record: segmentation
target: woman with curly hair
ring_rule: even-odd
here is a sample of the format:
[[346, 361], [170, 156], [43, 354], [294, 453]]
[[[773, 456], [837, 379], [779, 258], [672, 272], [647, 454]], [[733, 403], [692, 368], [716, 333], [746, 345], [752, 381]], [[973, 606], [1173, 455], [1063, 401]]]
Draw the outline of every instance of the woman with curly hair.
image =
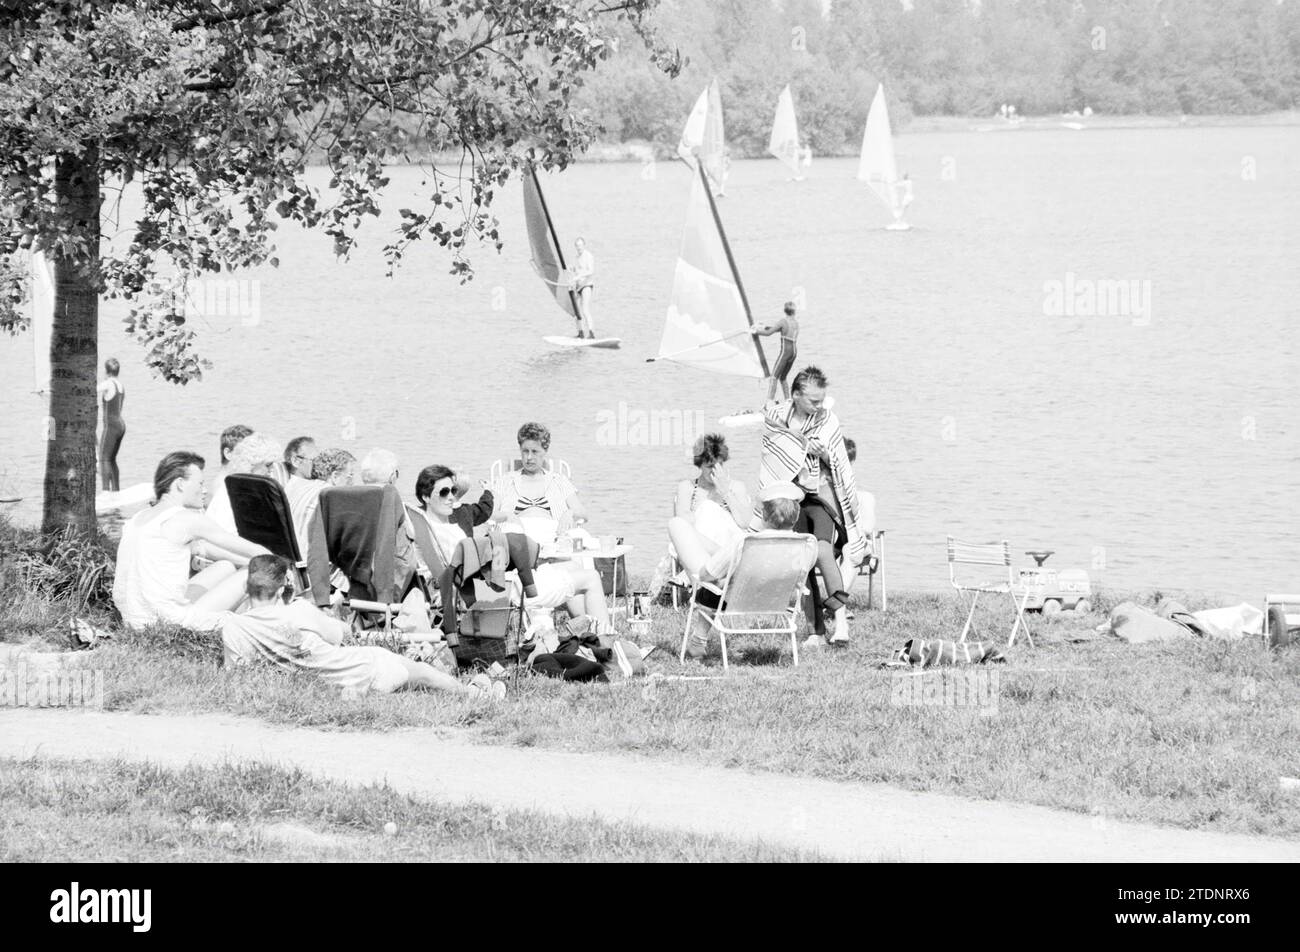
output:
[[225, 481], [225, 476], [235, 474], [251, 474], [275, 477], [283, 456], [283, 444], [264, 433], [253, 432], [242, 438], [229, 454], [224, 471], [214, 484], [213, 497], [206, 511], [208, 516], [228, 531], [236, 532], [236, 525]]
[[528, 422], [518, 430], [517, 440], [520, 451], [520, 467], [506, 473], [492, 489], [496, 502], [494, 518], [500, 521], [515, 521], [525, 528], [545, 520], [553, 523], [558, 534], [586, 522], [585, 510], [571, 481], [560, 472], [547, 468], [547, 455], [551, 442], [551, 432], [541, 423]]
[[711, 432], [698, 437], [693, 448], [693, 461], [698, 470], [696, 478], [678, 483], [673, 515], [689, 522], [702, 534], [720, 545], [727, 543], [748, 526], [753, 510], [753, 504], [744, 483], [732, 478], [726, 465], [731, 455], [724, 436]]

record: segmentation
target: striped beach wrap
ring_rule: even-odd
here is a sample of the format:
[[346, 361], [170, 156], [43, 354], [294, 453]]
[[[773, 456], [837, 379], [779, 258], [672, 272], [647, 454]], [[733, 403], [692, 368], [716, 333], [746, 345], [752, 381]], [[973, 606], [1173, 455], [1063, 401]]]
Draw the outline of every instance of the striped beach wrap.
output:
[[[852, 564], [860, 565], [867, 556], [868, 537], [859, 524], [861, 515], [854, 471], [848, 457], [839, 421], [834, 413], [823, 409], [818, 416], [795, 426], [791, 422], [794, 410], [793, 401], [785, 401], [766, 411], [757, 498], [761, 497], [761, 490], [772, 483], [794, 482], [815, 493], [820, 481], [822, 467], [828, 465], [816, 456], [805, 452], [803, 443], [788, 430], [818, 439], [828, 448], [831, 486], [844, 519], [849, 542], [844, 549]], [[752, 526], [762, 528], [761, 504], [756, 504]]]
[[937, 639], [909, 639], [895, 654], [892, 660], [916, 667], [926, 667], [1005, 662], [1006, 658], [998, 647], [991, 642], [959, 642]]

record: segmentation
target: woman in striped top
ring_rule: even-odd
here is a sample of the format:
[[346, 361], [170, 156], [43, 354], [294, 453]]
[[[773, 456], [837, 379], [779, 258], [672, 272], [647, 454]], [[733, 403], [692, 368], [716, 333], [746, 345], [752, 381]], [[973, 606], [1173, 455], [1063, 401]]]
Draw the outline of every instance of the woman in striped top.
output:
[[566, 476], [547, 467], [547, 455], [551, 441], [550, 431], [544, 425], [529, 422], [520, 427], [517, 435], [521, 464], [519, 469], [505, 473], [498, 485], [492, 487], [496, 500], [495, 519], [503, 521], [549, 520], [555, 523], [557, 531], [561, 533], [586, 522], [585, 510], [572, 483]]

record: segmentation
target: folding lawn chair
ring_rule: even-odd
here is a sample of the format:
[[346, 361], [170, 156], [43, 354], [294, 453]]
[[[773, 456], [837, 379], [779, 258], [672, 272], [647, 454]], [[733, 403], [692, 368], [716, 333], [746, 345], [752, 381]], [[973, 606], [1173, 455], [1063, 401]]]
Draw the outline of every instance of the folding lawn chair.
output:
[[248, 474], [230, 474], [225, 481], [238, 536], [265, 547], [273, 554], [287, 559], [293, 564], [296, 593], [306, 592], [310, 586], [307, 561], [302, 556], [292, 518], [290, 506], [283, 487], [271, 477]]
[[876, 576], [880, 581], [880, 611], [887, 611], [887, 592], [885, 570], [885, 530], [874, 530], [870, 535], [870, 553], [860, 566], [858, 575], [868, 577], [867, 609], [874, 608], [874, 593]]
[[[739, 558], [721, 586], [697, 580], [693, 588], [679, 658], [684, 662], [695, 613], [699, 613], [720, 636], [724, 673], [729, 670], [727, 635], [780, 633], [789, 634], [794, 664], [798, 666], [797, 619], [805, 581], [816, 560], [818, 541], [811, 535], [788, 532], [762, 532], [747, 536], [743, 541]], [[717, 596], [717, 608], [701, 604], [699, 598], [704, 591]]]
[[[522, 461], [516, 458], [507, 461], [500, 459], [494, 461], [491, 465], [489, 475], [489, 486], [497, 486], [503, 479], [507, 472], [516, 471], [522, 469]], [[544, 468], [546, 472], [555, 472], [571, 482], [571, 470], [569, 464], [565, 461], [547, 457]]]
[[[1033, 646], [1032, 633], [1024, 616], [1024, 609], [1029, 593], [1027, 589], [1018, 603], [1014, 591], [1015, 585], [1008, 542], [1004, 540], [1000, 542], [977, 544], [963, 542], [947, 536], [947, 552], [951, 583], [964, 600], [966, 594], [971, 594], [971, 605], [959, 641], [964, 642], [970, 629], [980, 593], [1006, 594], [1014, 607], [1016, 614], [1007, 647], [1013, 644], [1020, 625], [1024, 625], [1026, 635]], [[975, 566], [989, 566], [1006, 569], [1006, 581], [1000, 581], [1001, 571], [994, 573], [984, 572], [977, 578], [972, 578], [972, 574], [979, 574]], [[957, 574], [957, 566], [968, 567], [969, 574], [959, 581]]]
[[406, 579], [398, 580], [397, 533], [403, 524], [403, 510], [400, 496], [394, 486], [363, 486], [331, 487], [321, 491], [319, 506], [311, 527], [308, 567], [315, 603], [321, 606], [329, 605], [331, 567], [340, 571], [348, 578], [348, 592], [343, 604], [365, 618], [382, 618], [385, 630], [392, 632], [393, 616], [401, 612], [403, 599], [415, 588], [419, 588], [431, 604], [428, 578], [416, 566]]
[[[497, 592], [485, 583], [476, 580], [474, 584], [475, 602], [467, 607], [459, 597], [459, 583], [452, 586], [457, 602], [454, 606], [442, 605], [442, 612], [453, 611], [457, 619], [452, 650], [461, 666], [469, 666], [478, 661], [490, 662], [505, 660], [518, 651], [518, 638], [528, 624], [522, 588], [517, 579], [511, 579], [504, 592]], [[416, 548], [441, 589], [441, 581], [450, 568], [433, 536], [432, 530], [424, 512], [415, 507], [407, 506], [407, 513], [414, 528]]]

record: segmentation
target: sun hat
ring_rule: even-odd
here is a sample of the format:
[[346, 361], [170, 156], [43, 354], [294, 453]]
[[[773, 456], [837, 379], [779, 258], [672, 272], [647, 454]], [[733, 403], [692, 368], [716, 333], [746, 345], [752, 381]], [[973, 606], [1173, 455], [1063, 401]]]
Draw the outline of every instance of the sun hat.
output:
[[778, 499], [787, 499], [795, 501], [802, 501], [806, 495], [806, 491], [792, 482], [776, 482], [759, 489], [759, 501], [770, 501]]

